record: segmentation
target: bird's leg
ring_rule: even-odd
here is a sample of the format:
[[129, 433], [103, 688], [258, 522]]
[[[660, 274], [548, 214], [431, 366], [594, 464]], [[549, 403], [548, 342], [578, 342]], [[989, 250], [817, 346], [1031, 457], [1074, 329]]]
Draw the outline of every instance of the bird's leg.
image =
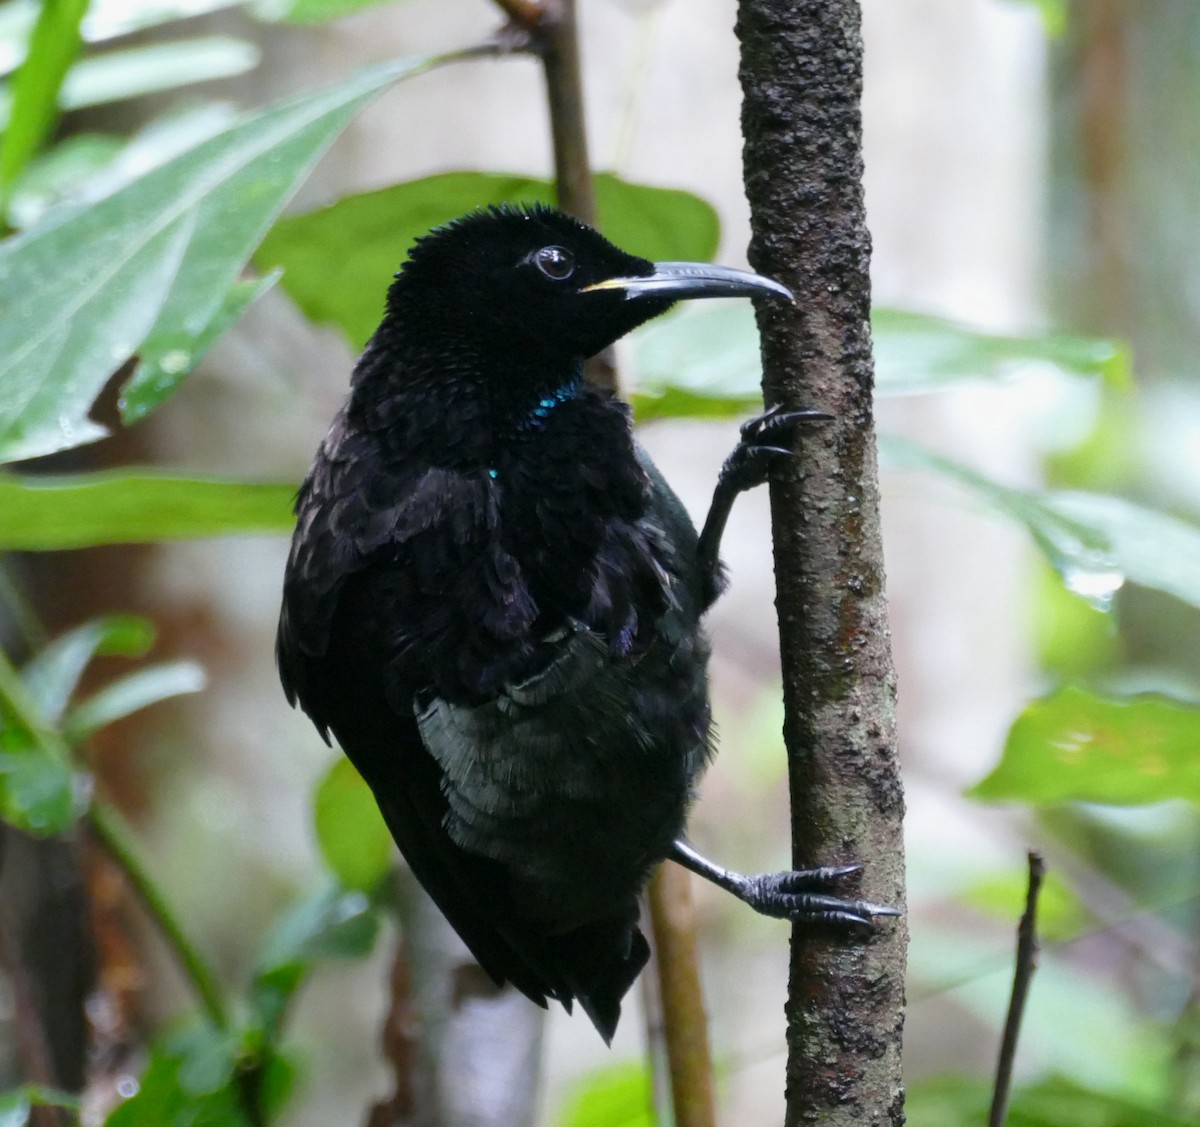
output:
[[807, 924], [826, 924], [872, 928], [876, 917], [901, 915], [895, 908], [828, 895], [825, 890], [862, 870], [862, 864], [853, 864], [746, 876], [720, 867], [702, 857], [683, 841], [675, 840], [669, 858], [734, 895], [761, 914]]
[[723, 585], [719, 555], [720, 542], [735, 499], [739, 494], [762, 484], [767, 480], [771, 467], [778, 459], [793, 456], [793, 450], [782, 444], [790, 440], [792, 431], [797, 424], [831, 419], [828, 413], [812, 410], [787, 411], [775, 407], [749, 420], [740, 427], [741, 439], [721, 468], [711, 505], [698, 542], [698, 558], [706, 590], [706, 605], [715, 600]]

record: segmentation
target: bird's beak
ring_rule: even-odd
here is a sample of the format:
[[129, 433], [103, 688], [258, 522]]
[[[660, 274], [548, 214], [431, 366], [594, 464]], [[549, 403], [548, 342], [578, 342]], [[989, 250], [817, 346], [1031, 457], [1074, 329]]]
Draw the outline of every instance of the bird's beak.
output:
[[611, 290], [622, 291], [628, 300], [652, 294], [673, 301], [687, 299], [752, 296], [758, 293], [771, 293], [791, 300], [793, 295], [780, 283], [752, 272], [709, 264], [686, 262], [660, 262], [655, 264], [653, 273], [647, 276], [609, 278], [584, 287], [580, 292]]

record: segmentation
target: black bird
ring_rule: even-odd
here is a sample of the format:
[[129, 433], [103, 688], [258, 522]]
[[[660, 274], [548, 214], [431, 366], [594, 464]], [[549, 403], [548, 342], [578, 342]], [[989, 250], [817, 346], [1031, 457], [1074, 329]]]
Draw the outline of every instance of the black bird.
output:
[[702, 615], [723, 588], [718, 543], [734, 497], [763, 480], [797, 425], [820, 413], [773, 411], [749, 423], [721, 473], [710, 513], [699, 538], [680, 502], [632, 436], [628, 406], [583, 381], [583, 361], [680, 299], [744, 295], [791, 296], [782, 285], [752, 273], [693, 263], [653, 263], [621, 251], [590, 228], [553, 209], [505, 207], [470, 214], [418, 240], [389, 290], [384, 318], [354, 369], [348, 401], [331, 426], [300, 491], [277, 640], [277, 661], [288, 700], [301, 705], [326, 739], [332, 734], [368, 783], [406, 861], [486, 971], [541, 1004], [578, 1000], [606, 1041], [614, 1035], [623, 996], [647, 960], [648, 946], [637, 926], [637, 898], [652, 867], [670, 857], [772, 916], [864, 926], [893, 910], [826, 894], [858, 866], [744, 877], [706, 862], [680, 840], [694, 786], [713, 752]]

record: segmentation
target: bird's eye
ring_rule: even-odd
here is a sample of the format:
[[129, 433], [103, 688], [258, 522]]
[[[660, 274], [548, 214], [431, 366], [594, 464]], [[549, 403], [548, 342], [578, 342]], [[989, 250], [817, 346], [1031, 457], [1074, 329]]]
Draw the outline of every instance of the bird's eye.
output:
[[541, 248], [533, 254], [533, 262], [542, 273], [548, 278], [555, 281], [561, 281], [570, 277], [575, 270], [575, 260], [573, 254], [564, 247], [554, 245]]

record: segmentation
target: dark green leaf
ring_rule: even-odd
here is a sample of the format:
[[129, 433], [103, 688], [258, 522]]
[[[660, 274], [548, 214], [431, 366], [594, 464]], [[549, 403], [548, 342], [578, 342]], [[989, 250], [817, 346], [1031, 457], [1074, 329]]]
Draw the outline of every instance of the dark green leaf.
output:
[[218, 536], [290, 532], [295, 520], [291, 512], [296, 485], [169, 477], [155, 471], [105, 471], [64, 477], [26, 477], [0, 473], [0, 550], [52, 550], [115, 543], [148, 542]]
[[369, 787], [347, 759], [341, 758], [336, 761], [318, 786], [314, 799], [314, 819], [318, 844], [327, 865], [347, 888], [370, 892], [386, 876], [394, 856], [393, 842]]
[[0, 400], [0, 461], [28, 458], [96, 440], [105, 433], [86, 413], [111, 374], [142, 347], [153, 357], [182, 349], [182, 341], [203, 336], [218, 314], [246, 258], [280, 208], [353, 113], [390, 83], [428, 68], [435, 60], [416, 60], [374, 67], [333, 88], [295, 98], [249, 116], [89, 206], [53, 211], [34, 227], [0, 245], [0, 379], [7, 393]]
[[935, 472], [956, 482], [996, 510], [1023, 523], [1067, 587], [1101, 609], [1108, 609], [1117, 590], [1127, 581], [1167, 593], [1200, 608], [1200, 528], [1116, 497], [1070, 492], [1028, 492], [1004, 486], [960, 464], [892, 436], [880, 436], [880, 451], [894, 464]]
[[140, 656], [148, 650], [154, 639], [154, 628], [147, 619], [126, 615], [114, 615], [94, 620], [72, 630], [53, 641], [22, 668], [22, 678], [31, 698], [44, 720], [53, 726], [58, 723], [85, 668], [96, 654], [131, 656]]
[[1174, 798], [1200, 802], [1200, 710], [1152, 695], [1117, 698], [1102, 697], [1069, 686], [1029, 705], [1010, 730], [1000, 765], [968, 793], [981, 799], [1013, 799], [1041, 806], [1076, 801], [1135, 806]]
[[[491, 204], [554, 200], [552, 184], [518, 175], [464, 172], [434, 176], [370, 193], [347, 197], [324, 209], [279, 220], [253, 258], [260, 268], [284, 267], [283, 287], [312, 322], [336, 326], [354, 349], [361, 348], [379, 322], [389, 284], [417, 236], [468, 211]], [[623, 248], [648, 258], [706, 260], [715, 253], [719, 231], [717, 216], [707, 203], [684, 192], [632, 184], [603, 173], [595, 181], [600, 226], [606, 235]]]
[[201, 691], [206, 685], [206, 675], [199, 665], [190, 661], [178, 661], [147, 667], [115, 680], [69, 711], [64, 722], [64, 735], [71, 744], [79, 743], [100, 729], [150, 705], [177, 696]]
[[60, 93], [69, 70], [82, 44], [81, 25], [89, 0], [42, 0], [26, 56], [12, 82], [11, 107], [8, 114], [0, 117], [4, 134], [0, 144], [0, 193], [7, 197], [8, 190], [25, 165], [49, 134], [57, 115]]

